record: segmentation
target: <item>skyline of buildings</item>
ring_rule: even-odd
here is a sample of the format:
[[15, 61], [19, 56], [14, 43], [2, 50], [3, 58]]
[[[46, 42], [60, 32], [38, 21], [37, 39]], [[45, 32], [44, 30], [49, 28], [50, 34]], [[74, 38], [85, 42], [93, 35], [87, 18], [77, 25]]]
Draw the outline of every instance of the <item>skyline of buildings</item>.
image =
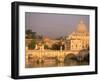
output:
[[41, 49], [44, 50], [44, 48], [45, 50], [44, 45], [48, 46], [48, 48], [52, 48], [53, 44], [56, 44], [62, 42], [63, 47], [64, 45], [64, 50], [77, 50], [88, 49], [89, 47], [89, 32], [87, 31], [87, 27], [85, 23], [83, 23], [85, 22], [81, 20], [78, 24], [76, 30], [72, 32], [72, 33], [65, 37], [64, 36], [64, 40], [63, 38], [56, 40], [57, 39], [53, 39], [46, 37], [42, 36], [44, 37], [40, 40], [35, 41], [37, 42], [35, 46], [36, 51], [37, 49]]

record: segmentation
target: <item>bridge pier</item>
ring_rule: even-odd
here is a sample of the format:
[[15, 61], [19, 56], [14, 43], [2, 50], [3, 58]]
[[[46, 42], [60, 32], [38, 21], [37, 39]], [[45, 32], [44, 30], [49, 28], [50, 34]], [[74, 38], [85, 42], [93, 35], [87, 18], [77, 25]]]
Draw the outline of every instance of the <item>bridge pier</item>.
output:
[[58, 62], [63, 63], [64, 61], [64, 57], [58, 57]]
[[44, 59], [42, 58], [38, 58], [37, 62], [40, 63], [44, 63]]
[[58, 60], [61, 64], [62, 63], [64, 62], [65, 53], [63, 51], [62, 53], [62, 49], [58, 55], [57, 54]]
[[38, 62], [41, 63], [44, 61], [42, 59], [38, 59]]

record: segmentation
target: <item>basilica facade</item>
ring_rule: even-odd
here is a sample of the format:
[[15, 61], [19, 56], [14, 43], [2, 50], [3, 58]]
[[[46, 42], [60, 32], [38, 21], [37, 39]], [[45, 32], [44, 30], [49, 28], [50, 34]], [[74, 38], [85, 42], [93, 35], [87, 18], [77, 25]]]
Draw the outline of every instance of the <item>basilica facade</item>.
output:
[[83, 21], [81, 20], [77, 26], [77, 28], [75, 32], [73, 32], [67, 37], [66, 38], [65, 46], [65, 50], [71, 50], [76, 51], [86, 49], [90, 48], [89, 47], [89, 34], [87, 30], [87, 28]]

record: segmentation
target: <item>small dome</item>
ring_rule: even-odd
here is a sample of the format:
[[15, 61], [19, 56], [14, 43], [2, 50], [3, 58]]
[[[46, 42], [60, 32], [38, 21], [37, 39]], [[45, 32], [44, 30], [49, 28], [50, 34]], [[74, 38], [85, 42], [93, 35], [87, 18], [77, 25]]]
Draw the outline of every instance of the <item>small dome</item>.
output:
[[86, 26], [82, 20], [81, 20], [79, 24], [78, 23], [77, 31], [80, 32], [86, 32], [87, 31]]
[[50, 39], [46, 36], [42, 39], [46, 42], [48, 42]]

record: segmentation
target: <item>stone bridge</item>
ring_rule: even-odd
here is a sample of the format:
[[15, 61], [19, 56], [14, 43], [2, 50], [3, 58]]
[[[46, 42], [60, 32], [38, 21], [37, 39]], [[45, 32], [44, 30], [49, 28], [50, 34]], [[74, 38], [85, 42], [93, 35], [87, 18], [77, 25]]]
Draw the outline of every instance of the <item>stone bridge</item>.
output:
[[44, 62], [48, 60], [46, 59], [50, 59], [57, 58], [58, 61], [60, 62], [64, 62], [64, 60], [65, 56], [71, 53], [76, 54], [74, 55], [78, 54], [78, 51], [70, 51], [56, 50], [26, 50], [26, 62], [27, 64], [29, 60], [27, 59], [31, 59], [35, 61]]

